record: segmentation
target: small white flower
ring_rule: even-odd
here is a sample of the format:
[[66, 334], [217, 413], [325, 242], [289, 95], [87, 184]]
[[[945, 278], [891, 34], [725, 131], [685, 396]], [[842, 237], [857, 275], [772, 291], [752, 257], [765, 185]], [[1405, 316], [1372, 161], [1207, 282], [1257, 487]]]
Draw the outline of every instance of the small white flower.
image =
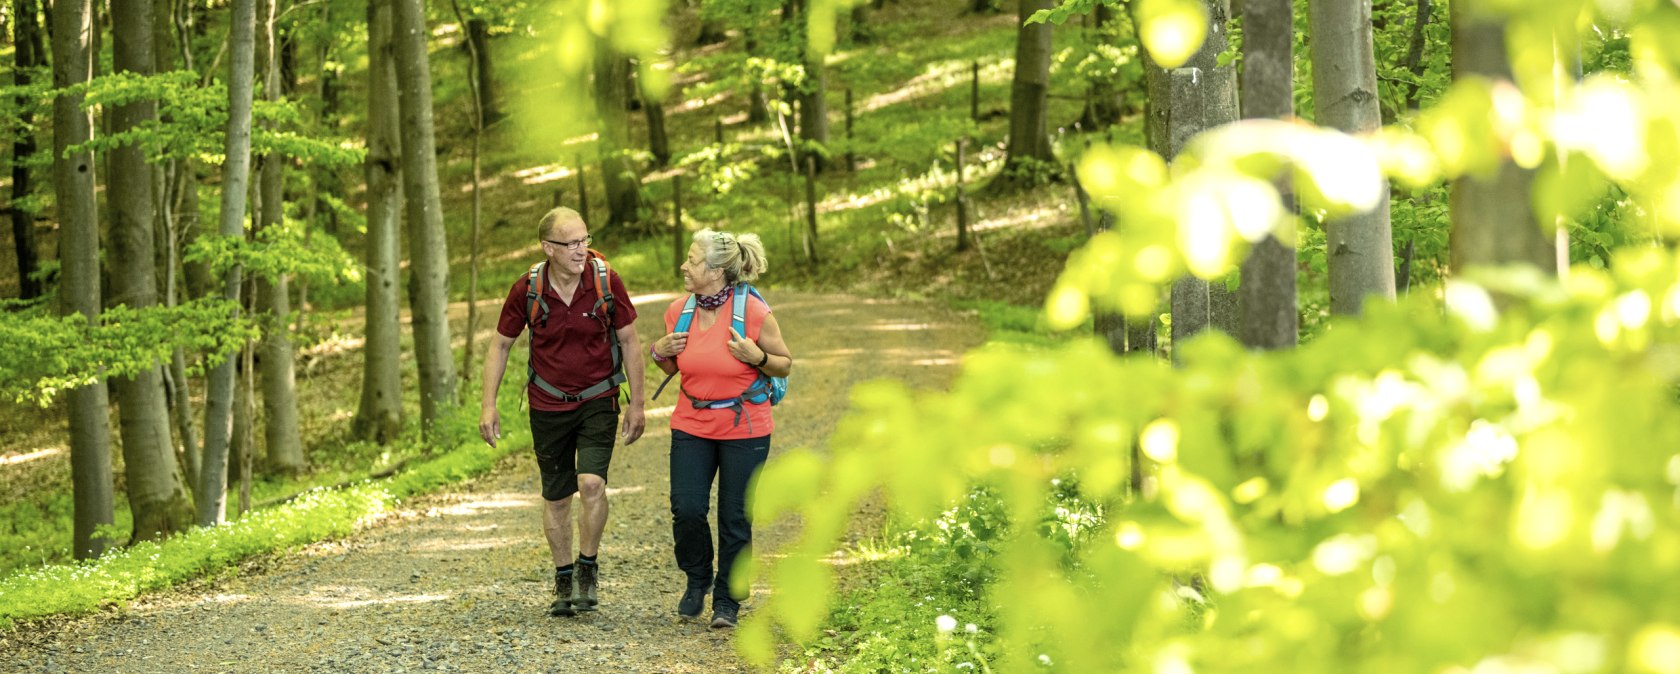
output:
[[937, 630], [941, 633], [948, 633], [954, 630], [957, 624], [956, 619], [949, 615], [939, 615], [935, 622]]
[[965, 629], [968, 633], [973, 634], [977, 633], [978, 629], [976, 624], [972, 623], [965, 624]]

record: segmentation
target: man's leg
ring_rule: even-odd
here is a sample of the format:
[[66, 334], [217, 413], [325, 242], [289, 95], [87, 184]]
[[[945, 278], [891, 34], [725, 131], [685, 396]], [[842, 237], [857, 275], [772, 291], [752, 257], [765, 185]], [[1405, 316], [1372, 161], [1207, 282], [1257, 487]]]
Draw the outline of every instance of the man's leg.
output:
[[[590, 474], [579, 474], [578, 479], [579, 489], [578, 496], [581, 506], [578, 523], [579, 552], [586, 557], [594, 558], [598, 555], [600, 542], [608, 514], [608, 503], [605, 480], [601, 476]], [[565, 553], [569, 555], [569, 542]]]
[[545, 501], [544, 518], [544, 530], [554, 564], [558, 568], [572, 564], [572, 522], [571, 511], [572, 497], [568, 496], [556, 501]]
[[531, 410], [531, 422], [535, 454], [539, 467], [544, 501], [543, 528], [555, 568], [555, 597], [548, 610], [551, 616], [575, 616], [572, 600], [574, 593], [574, 570], [572, 562], [572, 499], [577, 490], [575, 459], [576, 438], [575, 419], [571, 413]]
[[577, 431], [576, 451], [577, 487], [581, 504], [578, 519], [579, 556], [577, 562], [577, 580], [572, 603], [577, 610], [593, 610], [598, 603], [597, 590], [599, 567], [597, 558], [608, 513], [606, 486], [610, 462], [617, 431], [618, 413], [615, 398], [587, 401], [578, 411], [580, 418]]

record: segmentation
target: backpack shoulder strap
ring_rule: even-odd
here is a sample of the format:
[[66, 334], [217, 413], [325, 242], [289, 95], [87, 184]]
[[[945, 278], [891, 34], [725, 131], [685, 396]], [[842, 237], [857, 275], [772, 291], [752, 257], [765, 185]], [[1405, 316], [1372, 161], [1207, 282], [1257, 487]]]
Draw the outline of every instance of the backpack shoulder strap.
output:
[[736, 284], [732, 304], [732, 326], [736, 333], [745, 338], [747, 334], [746, 321], [746, 310], [749, 294], [756, 295], [756, 292], [751, 285], [744, 282]]
[[697, 303], [694, 295], [690, 294], [686, 301], [680, 314], [673, 328], [673, 332], [686, 332], [689, 330]]
[[[527, 313], [528, 323], [533, 326], [537, 325], [539, 320], [545, 320], [547, 316], [549, 308], [543, 296], [546, 282], [546, 261], [539, 261], [531, 266], [528, 273], [527, 302]], [[538, 312], [540, 307], [541, 313], [541, 319]]]
[[591, 248], [589, 252], [589, 264], [594, 271], [593, 278], [598, 300], [592, 310], [608, 318], [610, 331], [610, 319], [613, 312], [615, 298], [612, 294], [609, 274], [610, 266], [605, 257]]

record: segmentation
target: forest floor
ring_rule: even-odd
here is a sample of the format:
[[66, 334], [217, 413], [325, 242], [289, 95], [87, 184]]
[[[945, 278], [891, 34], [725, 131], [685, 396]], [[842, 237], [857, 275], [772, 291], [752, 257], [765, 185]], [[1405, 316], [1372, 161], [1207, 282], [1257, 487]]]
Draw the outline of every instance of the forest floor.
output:
[[[541, 536], [537, 473], [527, 451], [514, 452], [490, 474], [413, 501], [349, 537], [244, 563], [238, 570], [155, 594], [91, 616], [50, 620], [0, 636], [0, 659], [7, 671], [58, 672], [304, 671], [361, 672], [460, 671], [545, 672], [721, 672], [747, 669], [734, 650], [730, 633], [676, 618], [674, 608], [684, 582], [672, 559], [667, 496], [670, 393], [649, 404], [647, 433], [639, 442], [616, 448], [609, 485], [611, 514], [602, 548], [601, 609], [575, 618], [550, 618], [544, 613], [552, 594], [552, 568]], [[869, 379], [891, 378], [920, 390], [948, 388], [963, 353], [984, 341], [984, 331], [972, 317], [939, 304], [778, 292], [770, 297], [797, 361], [788, 397], [777, 409], [772, 456], [800, 446], [826, 452], [828, 439], [847, 408], [851, 386]], [[770, 556], [797, 531], [797, 523], [786, 519], [757, 527], [757, 556]], [[660, 334], [668, 295], [637, 298], [643, 340]], [[866, 506], [853, 529], [856, 536], [873, 535], [882, 515], [878, 506]], [[503, 410], [505, 423], [520, 423], [523, 411]], [[742, 619], [751, 621], [756, 600], [747, 601]], [[759, 601], [768, 590], [761, 582], [754, 590]]]

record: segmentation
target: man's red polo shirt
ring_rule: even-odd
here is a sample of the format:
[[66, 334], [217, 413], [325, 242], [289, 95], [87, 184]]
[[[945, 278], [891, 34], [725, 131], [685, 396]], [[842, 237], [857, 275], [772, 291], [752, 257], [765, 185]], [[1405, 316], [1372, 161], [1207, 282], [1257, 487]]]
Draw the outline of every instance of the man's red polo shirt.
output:
[[[558, 389], [571, 393], [580, 392], [608, 377], [612, 370], [611, 345], [602, 319], [592, 313], [598, 298], [595, 288], [593, 265], [587, 265], [568, 304], [561, 301], [552, 283], [544, 283], [544, 297], [550, 309], [545, 323], [541, 318], [541, 310], [538, 306], [538, 324], [532, 327], [531, 362], [539, 376]], [[504, 337], [515, 338], [531, 323], [528, 317], [527, 292], [530, 274], [523, 274], [511, 288], [502, 310], [497, 329]], [[617, 272], [609, 270], [610, 293], [614, 296], [612, 322], [615, 329], [631, 325], [638, 315]], [[581, 402], [562, 402], [530, 382], [528, 392], [531, 409], [547, 411], [569, 411], [579, 407]], [[598, 398], [617, 395], [616, 388], [601, 394]]]

